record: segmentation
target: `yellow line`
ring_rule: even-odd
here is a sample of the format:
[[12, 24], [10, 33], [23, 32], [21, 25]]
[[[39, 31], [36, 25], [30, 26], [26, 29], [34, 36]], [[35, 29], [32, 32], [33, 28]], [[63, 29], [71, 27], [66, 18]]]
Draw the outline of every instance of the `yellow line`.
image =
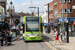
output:
[[45, 42], [52, 50], [56, 50], [57, 49], [53, 47], [49, 42]]

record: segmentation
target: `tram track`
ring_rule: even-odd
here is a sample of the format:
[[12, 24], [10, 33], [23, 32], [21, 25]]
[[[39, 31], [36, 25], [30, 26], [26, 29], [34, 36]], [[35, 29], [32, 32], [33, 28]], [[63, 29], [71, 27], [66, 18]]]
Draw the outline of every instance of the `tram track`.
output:
[[41, 43], [41, 42], [39, 42], [40, 46], [41, 44], [42, 50], [47, 50]]
[[25, 46], [25, 50], [28, 50], [28, 42], [26, 42]]

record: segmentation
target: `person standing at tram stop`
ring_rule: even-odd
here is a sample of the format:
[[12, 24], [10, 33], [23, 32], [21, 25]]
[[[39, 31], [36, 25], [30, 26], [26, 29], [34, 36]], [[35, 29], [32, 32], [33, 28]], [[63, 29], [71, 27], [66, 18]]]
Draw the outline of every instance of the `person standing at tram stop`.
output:
[[9, 35], [11, 38], [11, 43], [12, 41], [12, 33], [13, 35], [12, 29], [9, 34]]
[[54, 29], [54, 33], [55, 39], [55, 46], [58, 40], [58, 42], [59, 42], [61, 46], [61, 43], [59, 39], [58, 33], [57, 29]]
[[0, 36], [1, 46], [3, 46], [4, 35], [0, 30]]

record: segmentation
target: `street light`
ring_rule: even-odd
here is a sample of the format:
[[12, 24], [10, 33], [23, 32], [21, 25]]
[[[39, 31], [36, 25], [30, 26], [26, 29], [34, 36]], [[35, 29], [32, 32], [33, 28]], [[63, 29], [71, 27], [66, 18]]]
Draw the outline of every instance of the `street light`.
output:
[[11, 22], [10, 22], [12, 25], [12, 3], [13, 5], [12, 1], [10, 2], [11, 8], [11, 18], [10, 16]]
[[67, 20], [67, 43], [69, 43], [69, 36], [68, 25], [68, 0], [67, 0], [66, 4], [67, 10], [67, 16], [66, 14]]
[[[39, 7], [33, 7], [29, 7], [31, 10], [33, 14], [31, 15], [34, 15], [34, 12], [36, 8], [37, 8], [38, 11], [37, 12], [39, 17]], [[34, 9], [34, 10], [31, 9], [35, 8]]]

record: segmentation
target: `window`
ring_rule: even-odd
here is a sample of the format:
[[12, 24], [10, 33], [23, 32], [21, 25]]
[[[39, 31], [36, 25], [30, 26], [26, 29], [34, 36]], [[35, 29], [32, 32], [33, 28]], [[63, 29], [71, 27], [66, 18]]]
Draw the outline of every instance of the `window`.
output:
[[48, 8], [50, 9], [50, 10], [52, 14], [53, 8], [53, 7]]
[[58, 10], [57, 8], [54, 12], [54, 14], [58, 14]]
[[49, 16], [49, 21], [50, 19], [50, 14]]
[[54, 12], [55, 17], [57, 17], [58, 11], [58, 10], [57, 8]]
[[53, 15], [51, 15], [51, 18], [53, 18]]
[[63, 12], [61, 11], [63, 10], [59, 10], [59, 13]]
[[[68, 2], [72, 2], [72, 0], [68, 0]], [[67, 0], [64, 0], [65, 3]], [[63, 4], [63, 0], [62, 0], [62, 2]]]
[[63, 0], [59, 0], [59, 5], [62, 1]]
[[50, 12], [50, 6], [49, 8], [49, 14]]
[[57, 3], [57, 2], [55, 2], [54, 4], [56, 7]]
[[51, 10], [53, 10], [53, 7], [51, 7]]
[[[68, 11], [68, 13], [72, 13], [72, 9], [68, 9]], [[67, 11], [66, 9], [64, 9], [64, 13], [66, 13]], [[63, 14], [63, 10], [62, 8], [62, 12]]]
[[39, 31], [39, 17], [26, 17], [26, 31]]

